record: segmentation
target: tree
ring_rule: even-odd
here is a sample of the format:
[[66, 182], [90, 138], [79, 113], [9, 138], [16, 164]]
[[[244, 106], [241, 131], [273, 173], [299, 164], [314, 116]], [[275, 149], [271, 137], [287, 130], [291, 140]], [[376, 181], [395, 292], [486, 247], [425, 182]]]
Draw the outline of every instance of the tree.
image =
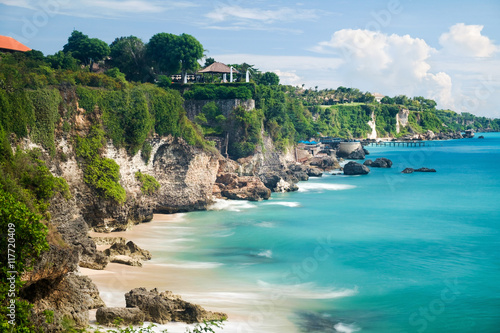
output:
[[272, 72], [267, 72], [262, 75], [262, 76], [259, 83], [265, 85], [279, 85], [279, 76], [276, 74]]
[[110, 55], [111, 59], [110, 62], [112, 66], [119, 68], [121, 72], [125, 74], [126, 78], [131, 81], [146, 82], [152, 81], [152, 77], [150, 71], [150, 67], [146, 54], [146, 46], [140, 38], [133, 36], [124, 37], [116, 38], [110, 46]]
[[174, 74], [182, 72], [183, 76], [185, 75], [187, 71], [195, 71], [199, 68], [198, 60], [203, 57], [203, 45], [191, 35], [185, 34], [178, 36], [166, 33], [158, 33], [151, 38], [147, 46], [147, 52], [153, 63], [157, 74]]
[[59, 51], [53, 55], [51, 55], [47, 56], [47, 59], [53, 69], [65, 69], [75, 71], [79, 68], [78, 67], [79, 61], [73, 57], [71, 52], [63, 53], [65, 52]]
[[178, 37], [175, 52], [176, 52], [180, 62], [180, 68], [184, 77], [187, 71], [195, 71], [199, 69], [199, 65], [198, 60], [202, 58], [204, 49], [201, 43], [192, 36], [188, 34], [183, 34]]
[[204, 67], [207, 67], [214, 63], [215, 63], [215, 59], [210, 57], [211, 58], [206, 58], [205, 61]]
[[93, 62], [102, 60], [110, 54], [110, 49], [108, 45], [103, 41], [99, 39], [95, 38], [90, 38], [86, 35], [79, 31], [74, 30], [71, 35], [68, 39], [68, 43], [63, 47], [63, 53], [72, 52], [72, 56], [77, 59], [81, 61], [84, 65], [90, 65], [90, 71], [92, 71]]

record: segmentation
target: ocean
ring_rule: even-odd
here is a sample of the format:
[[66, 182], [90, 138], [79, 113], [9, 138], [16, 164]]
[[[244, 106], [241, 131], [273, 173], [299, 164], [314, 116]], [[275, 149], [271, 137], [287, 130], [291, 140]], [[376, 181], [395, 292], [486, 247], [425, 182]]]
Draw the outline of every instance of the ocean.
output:
[[[484, 139], [470, 139], [426, 142], [426, 147], [368, 147], [371, 153], [367, 158], [387, 157], [395, 163], [391, 169], [372, 168], [370, 174], [363, 176], [326, 175], [299, 183], [300, 191], [290, 193], [273, 193], [270, 200], [261, 202], [219, 201], [208, 211], [182, 214], [174, 221], [152, 224], [147, 234], [136, 242], [153, 253], [152, 269], [144, 279], [152, 278], [157, 289], [169, 290], [182, 295], [184, 299], [202, 304], [206, 309], [225, 312], [230, 315], [223, 332], [365, 332], [369, 333], [500, 332], [500, 133], [485, 133]], [[436, 173], [401, 174], [405, 167], [425, 167], [437, 169]], [[168, 275], [173, 269], [177, 272], [175, 284]]]

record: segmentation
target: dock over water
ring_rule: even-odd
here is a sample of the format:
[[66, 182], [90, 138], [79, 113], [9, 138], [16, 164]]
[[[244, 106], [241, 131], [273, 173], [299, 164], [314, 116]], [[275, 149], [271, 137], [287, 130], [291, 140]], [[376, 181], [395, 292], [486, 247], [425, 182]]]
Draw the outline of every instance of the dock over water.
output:
[[362, 144], [365, 146], [369, 146], [373, 147], [382, 146], [397, 147], [395, 146], [410, 147], [422, 147], [426, 145], [424, 141], [380, 141], [378, 142], [373, 142]]

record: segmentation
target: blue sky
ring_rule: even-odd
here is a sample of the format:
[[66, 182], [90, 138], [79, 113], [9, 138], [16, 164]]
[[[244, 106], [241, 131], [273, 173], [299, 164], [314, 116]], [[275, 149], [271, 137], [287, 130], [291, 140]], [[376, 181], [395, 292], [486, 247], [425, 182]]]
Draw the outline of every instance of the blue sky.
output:
[[500, 0], [463, 1], [393, 0], [375, 1], [347, 0], [278, 1], [258, 0], [251, 1], [231, 0], [210, 1], [108, 0], [0, 0], [0, 35], [8, 35], [47, 55], [62, 49], [73, 29], [110, 43], [117, 37], [135, 35], [147, 42], [152, 35], [159, 32], [192, 34], [202, 43], [208, 56], [225, 63], [249, 63], [264, 71], [274, 71], [280, 76], [282, 83], [323, 88], [336, 88], [341, 85], [392, 96], [399, 94], [434, 98], [440, 107], [492, 117], [500, 117]]

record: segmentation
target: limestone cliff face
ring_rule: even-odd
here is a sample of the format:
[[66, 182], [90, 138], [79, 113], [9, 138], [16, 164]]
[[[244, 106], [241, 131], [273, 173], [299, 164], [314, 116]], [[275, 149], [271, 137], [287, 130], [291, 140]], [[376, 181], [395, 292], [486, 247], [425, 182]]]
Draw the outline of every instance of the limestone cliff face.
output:
[[408, 123], [409, 111], [408, 109], [401, 109], [396, 116], [396, 129], [397, 133], [400, 133], [400, 128], [403, 127], [407, 126]]
[[[59, 163], [55, 168], [55, 174], [66, 179], [74, 197], [73, 202], [67, 204], [63, 207], [57, 207], [56, 213], [75, 220], [83, 219], [92, 230], [103, 232], [125, 230], [135, 224], [151, 220], [154, 212], [167, 213], [205, 209], [212, 201], [212, 191], [218, 171], [220, 155], [187, 145], [183, 140], [169, 136], [162, 138], [155, 138], [150, 141], [152, 148], [151, 158], [146, 164], [140, 156], [140, 152], [133, 156], [129, 155], [125, 149], [116, 149], [110, 141], [106, 147], [103, 155], [114, 160], [120, 167], [120, 183], [127, 193], [127, 201], [122, 205], [110, 200], [105, 200], [95, 195], [83, 180], [83, 174], [70, 147], [65, 139], [60, 142], [60, 149], [66, 152], [69, 157], [67, 161]], [[141, 183], [135, 178], [136, 171], [153, 176], [160, 184], [160, 189], [152, 195], [148, 195], [141, 192]], [[72, 213], [66, 212], [68, 206], [72, 206]]]
[[[376, 125], [376, 121], [374, 112], [372, 112], [370, 121], [368, 121], [368, 125], [369, 125], [371, 129], [371, 133], [368, 134], [367, 138], [370, 139], [377, 139]], [[399, 128], [398, 131], [399, 133]]]

